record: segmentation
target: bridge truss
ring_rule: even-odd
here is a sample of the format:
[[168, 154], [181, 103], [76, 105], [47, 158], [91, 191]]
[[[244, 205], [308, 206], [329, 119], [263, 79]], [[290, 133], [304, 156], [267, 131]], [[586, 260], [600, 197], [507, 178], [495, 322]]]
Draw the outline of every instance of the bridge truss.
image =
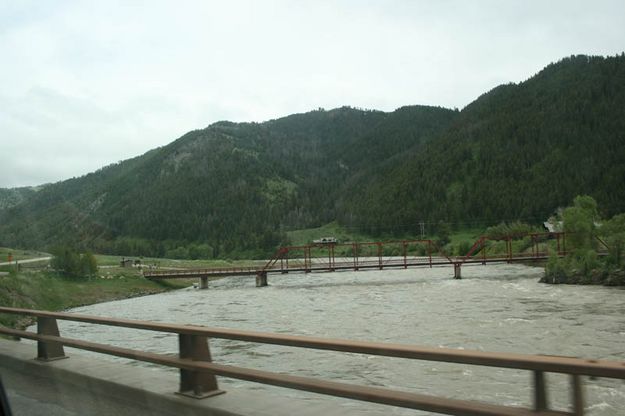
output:
[[[256, 286], [266, 286], [268, 273], [297, 273], [374, 270], [394, 268], [454, 266], [454, 278], [461, 279], [461, 266], [467, 264], [481, 264], [543, 261], [554, 255], [560, 257], [566, 256], [569, 252], [567, 248], [567, 232], [545, 232], [498, 236], [480, 236], [464, 255], [447, 252], [444, 247], [440, 247], [434, 240], [407, 240], [380, 242], [327, 243], [280, 247], [276, 252], [263, 266], [174, 270], [145, 270], [144, 276], [152, 280], [199, 277], [202, 289], [207, 287], [208, 277], [233, 276], [256, 276]], [[607, 255], [608, 247], [604, 241], [595, 236], [598, 255]]]

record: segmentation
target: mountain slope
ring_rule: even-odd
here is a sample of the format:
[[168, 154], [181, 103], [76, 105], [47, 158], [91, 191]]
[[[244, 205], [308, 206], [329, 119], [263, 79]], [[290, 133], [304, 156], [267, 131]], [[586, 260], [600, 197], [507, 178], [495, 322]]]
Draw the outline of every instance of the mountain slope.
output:
[[37, 192], [38, 188], [34, 187], [22, 187], [18, 188], [0, 188], [0, 210], [6, 209], [20, 204], [25, 201], [36, 192]]
[[46, 186], [10, 208], [0, 209], [0, 245], [43, 249], [59, 242], [88, 247], [98, 251], [131, 254], [184, 256], [264, 256], [284, 239], [284, 230], [317, 226], [335, 220], [366, 232], [401, 235], [416, 228], [416, 222], [490, 225], [505, 220], [521, 219], [538, 224], [559, 206], [566, 205], [579, 193], [595, 197], [607, 217], [625, 209], [625, 55], [610, 58], [577, 56], [552, 64], [525, 82], [500, 86], [483, 95], [460, 112], [440, 108], [420, 106], [403, 107], [391, 113], [343, 108], [294, 115], [262, 123], [219, 122], [200, 130], [192, 131], [168, 145], [85, 176]]
[[[0, 244], [13, 246], [44, 247], [57, 243], [80, 244], [100, 251], [133, 254], [162, 255], [171, 250], [186, 251], [191, 244], [205, 256], [263, 255], [282, 241], [284, 229], [314, 226], [333, 220], [336, 216], [335, 203], [346, 179], [361, 170], [353, 167], [368, 160], [367, 167], [375, 166], [405, 150], [420, 145], [445, 128], [457, 114], [450, 110], [416, 106], [399, 110], [403, 124], [393, 122], [397, 114], [343, 108], [295, 115], [262, 123], [240, 123], [218, 122], [202, 130], [192, 131], [170, 144], [133, 159], [109, 166], [86, 176], [50, 185], [24, 203], [0, 213]], [[351, 145], [360, 148], [361, 140], [368, 146], [372, 133], [381, 143], [388, 139], [378, 133], [387, 130], [389, 122], [394, 128], [394, 146], [383, 154], [364, 155], [356, 161], [342, 161]], [[429, 120], [422, 132], [414, 126], [423, 120]]]
[[343, 223], [356, 225], [370, 232], [398, 232], [416, 221], [491, 224], [502, 220], [523, 219], [537, 223], [559, 206], [564, 206], [577, 194], [589, 194], [597, 200], [607, 216], [625, 211], [625, 82], [625, 55], [607, 58], [580, 56], [572, 57], [550, 65], [526, 82], [500, 86], [485, 94], [464, 109], [442, 136], [406, 156], [403, 162], [386, 167], [377, 177], [363, 178], [349, 188], [353, 191], [344, 193], [341, 202]]

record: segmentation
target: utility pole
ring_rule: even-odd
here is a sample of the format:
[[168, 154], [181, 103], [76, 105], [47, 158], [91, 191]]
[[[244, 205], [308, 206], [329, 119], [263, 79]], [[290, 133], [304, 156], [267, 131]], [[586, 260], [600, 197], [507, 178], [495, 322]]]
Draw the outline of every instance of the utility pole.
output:
[[423, 241], [424, 237], [424, 228], [425, 224], [422, 220], [419, 224], [420, 226], [421, 238]]

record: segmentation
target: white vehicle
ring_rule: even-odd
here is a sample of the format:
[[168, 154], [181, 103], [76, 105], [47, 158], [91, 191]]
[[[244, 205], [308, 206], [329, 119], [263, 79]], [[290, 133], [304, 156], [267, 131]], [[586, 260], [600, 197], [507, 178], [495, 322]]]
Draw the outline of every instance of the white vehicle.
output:
[[319, 239], [313, 240], [314, 245], [315, 244], [335, 244], [338, 242], [336, 238], [334, 237], [324, 237]]

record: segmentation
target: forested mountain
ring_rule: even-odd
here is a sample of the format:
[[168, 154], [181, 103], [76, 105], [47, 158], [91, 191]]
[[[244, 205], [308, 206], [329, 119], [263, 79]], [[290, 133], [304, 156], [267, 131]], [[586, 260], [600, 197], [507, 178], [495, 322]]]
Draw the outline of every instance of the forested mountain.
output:
[[406, 152], [400, 161], [386, 166], [379, 174], [362, 177], [347, 188], [341, 199], [340, 220], [370, 232], [399, 232], [407, 225], [422, 220], [435, 224], [440, 221], [462, 224], [491, 224], [499, 221], [521, 219], [537, 224], [559, 206], [565, 206], [576, 194], [592, 195], [604, 210], [603, 215], [609, 216], [625, 210], [625, 55], [611, 58], [579, 56], [571, 57], [549, 66], [525, 82], [500, 86], [485, 94], [466, 107], [444, 133], [423, 147]]
[[327, 111], [322, 109], [262, 123], [219, 122], [201, 130], [192, 131], [168, 145], [85, 176], [49, 185], [10, 208], [0, 209], [0, 245], [39, 248], [65, 242], [99, 251], [147, 255], [212, 256], [265, 255], [284, 239], [284, 230], [316, 226], [335, 220], [371, 233], [401, 234], [418, 221], [461, 224], [475, 222], [485, 225], [516, 219], [538, 222], [579, 194], [592, 195], [609, 216], [625, 209], [625, 55], [610, 58], [577, 56], [552, 64], [525, 82], [500, 86], [478, 98], [460, 112], [436, 107], [410, 106], [388, 113], [345, 107]]
[[23, 202], [35, 192], [36, 192], [37, 188], [29, 187], [22, 187], [18, 188], [12, 188], [8, 189], [0, 188], [0, 210], [9, 208], [19, 204]]
[[[374, 166], [412, 147], [417, 147], [444, 130], [457, 115], [455, 111], [439, 108], [416, 106], [403, 108], [391, 113], [361, 110], [345, 107], [328, 111], [320, 110], [261, 123], [240, 123], [218, 122], [202, 130], [192, 131], [168, 145], [151, 151], [142, 156], [106, 167], [91, 174], [50, 185], [22, 204], [0, 212], [0, 244], [11, 246], [44, 247], [59, 243], [85, 246], [98, 251], [132, 254], [164, 255], [172, 251], [175, 256], [263, 255], [282, 241], [286, 229], [310, 227], [334, 220], [336, 216], [335, 203], [347, 178], [354, 175], [362, 164]], [[384, 150], [370, 154], [365, 147], [376, 147]], [[362, 154], [356, 160], [352, 155], [352, 148]]]

